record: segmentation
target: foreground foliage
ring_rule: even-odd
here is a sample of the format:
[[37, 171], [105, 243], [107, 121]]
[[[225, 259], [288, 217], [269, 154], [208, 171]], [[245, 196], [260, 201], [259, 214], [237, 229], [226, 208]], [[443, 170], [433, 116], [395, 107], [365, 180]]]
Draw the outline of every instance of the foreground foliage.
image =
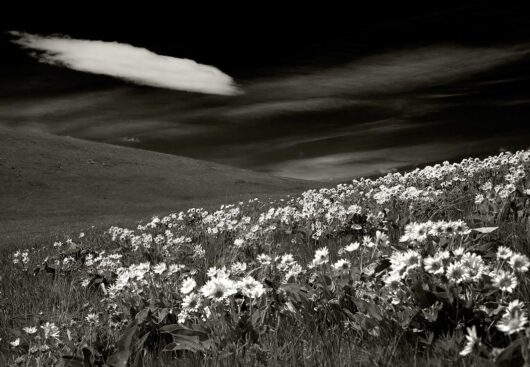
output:
[[445, 163], [402, 174], [394, 173], [374, 180], [363, 179], [331, 189], [310, 190], [298, 196], [266, 204], [259, 200], [224, 206], [213, 214], [199, 208], [154, 219], [134, 229], [112, 227], [105, 233], [89, 233], [45, 247], [18, 250], [4, 259], [1, 290], [0, 363], [15, 365], [107, 366], [202, 365], [396, 365], [413, 363], [436, 366], [449, 365], [505, 366], [530, 365], [529, 346], [530, 330], [527, 316], [530, 225], [530, 152], [504, 153], [484, 160], [468, 159], [456, 164]]

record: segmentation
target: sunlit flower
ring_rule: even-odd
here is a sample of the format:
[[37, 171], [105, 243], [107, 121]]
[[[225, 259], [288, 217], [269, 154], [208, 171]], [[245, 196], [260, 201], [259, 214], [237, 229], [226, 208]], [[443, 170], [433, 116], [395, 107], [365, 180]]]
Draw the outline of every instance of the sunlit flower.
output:
[[212, 277], [200, 290], [205, 297], [218, 302], [223, 300], [237, 292], [237, 288], [235, 282], [231, 280], [226, 277]]
[[197, 311], [200, 305], [200, 296], [194, 292], [187, 294], [183, 299], [182, 304], [182, 308], [188, 311], [188, 312], [193, 311]]
[[441, 274], [445, 273], [444, 272], [444, 266], [443, 261], [441, 258], [437, 257], [428, 257], [424, 259], [424, 266], [426, 271], [434, 275]]
[[466, 271], [463, 265], [459, 262], [454, 262], [456, 263], [453, 263], [448, 266], [446, 275], [449, 280], [455, 283], [459, 283], [465, 280], [466, 280]]
[[530, 266], [530, 262], [527, 256], [518, 253], [514, 253], [511, 257], [509, 261], [510, 264], [513, 270], [517, 272], [526, 272], [528, 271]]
[[526, 313], [518, 309], [512, 312], [506, 313], [502, 318], [497, 324], [496, 326], [498, 329], [506, 334], [513, 334], [522, 330], [524, 330], [525, 326], [528, 322], [528, 317], [527, 319]]
[[238, 283], [238, 286], [243, 294], [244, 295], [250, 298], [257, 298], [265, 293], [265, 289], [262, 283], [261, 283], [250, 276], [247, 276]]
[[99, 321], [99, 317], [98, 315], [94, 313], [89, 313], [85, 318], [88, 323], [92, 325], [96, 325]]
[[157, 274], [161, 274], [168, 269], [167, 268], [165, 261], [152, 267], [152, 271]]
[[257, 256], [257, 260], [260, 264], [265, 265], [270, 265], [272, 260], [271, 257], [265, 254], [261, 254]]
[[188, 294], [193, 291], [193, 290], [196, 286], [196, 282], [193, 278], [189, 277], [183, 280], [180, 291], [184, 294]]
[[26, 333], [31, 335], [36, 333], [37, 331], [37, 327], [32, 326], [30, 327], [24, 327], [23, 329], [24, 333], [25, 331]]
[[472, 353], [476, 346], [480, 345], [480, 339], [477, 334], [477, 332], [475, 326], [474, 326], [467, 328], [467, 333], [466, 337], [467, 341], [466, 345], [462, 351], [460, 353], [461, 356], [466, 356]]
[[513, 273], [500, 270], [493, 274], [493, 286], [503, 291], [511, 293], [514, 290], [518, 283], [516, 278]]
[[497, 250], [497, 258], [502, 260], [506, 260], [510, 258], [513, 254], [513, 252], [508, 248], [504, 246], [500, 246]]
[[353, 252], [357, 250], [360, 246], [360, 243], [358, 242], [354, 242], [344, 247], [344, 250], [347, 252]]
[[326, 248], [328, 247], [324, 247], [319, 249], [315, 252], [315, 256], [312, 262], [312, 266], [317, 266], [322, 265], [328, 262], [329, 262], [329, 250]]
[[237, 262], [231, 265], [231, 272], [235, 275], [239, 275], [245, 272], [247, 268], [247, 263]]
[[44, 335], [45, 339], [51, 338], [55, 338], [55, 339], [59, 338], [60, 332], [58, 327], [53, 323], [46, 322], [45, 324], [40, 327], [44, 330]]
[[20, 344], [20, 338], [15, 339], [14, 341], [10, 342], [11, 346], [14, 347], [18, 347]]
[[343, 259], [341, 259], [336, 262], [336, 263], [332, 265], [335, 270], [339, 272], [346, 272], [350, 270], [351, 266], [351, 262], [349, 260]]

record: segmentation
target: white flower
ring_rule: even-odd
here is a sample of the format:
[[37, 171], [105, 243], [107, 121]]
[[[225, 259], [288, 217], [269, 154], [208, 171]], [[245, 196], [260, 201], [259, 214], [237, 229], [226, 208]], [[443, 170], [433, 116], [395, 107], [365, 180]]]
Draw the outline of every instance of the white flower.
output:
[[165, 270], [166, 272], [167, 267], [165, 262], [162, 262], [152, 267], [152, 271], [157, 274], [162, 274]]
[[313, 266], [317, 266], [322, 265], [328, 262], [329, 262], [329, 250], [326, 248], [328, 247], [324, 247], [317, 250], [316, 249], [314, 260], [313, 258], [312, 264]]
[[510, 293], [514, 290], [518, 283], [516, 278], [512, 273], [501, 270], [493, 273], [493, 286], [499, 289]]
[[60, 333], [59, 328], [53, 323], [45, 322], [47, 323], [41, 326], [43, 330], [45, 339], [51, 338], [55, 338], [56, 339], [59, 337]]
[[526, 272], [528, 271], [530, 266], [530, 262], [527, 256], [518, 253], [514, 253], [511, 257], [509, 261], [510, 264], [513, 270], [517, 272]]
[[234, 245], [238, 248], [242, 247], [244, 243], [244, 240], [240, 238], [239, 238], [234, 241]]
[[345, 251], [350, 252], [356, 251], [360, 246], [360, 243], [358, 242], [353, 242], [355, 243], [351, 243], [344, 248]]
[[425, 270], [433, 275], [442, 274], [444, 273], [444, 267], [443, 260], [436, 256], [434, 257], [428, 257], [424, 259], [424, 262]]
[[226, 277], [212, 277], [200, 290], [205, 297], [218, 302], [223, 300], [237, 292], [237, 288], [235, 282]]
[[201, 301], [199, 295], [193, 292], [191, 293], [186, 295], [183, 300], [182, 304], [182, 308], [186, 310], [188, 312], [193, 311], [197, 311], [200, 306]]
[[525, 325], [529, 322], [525, 312], [519, 309], [514, 309], [513, 311], [505, 314], [502, 318], [497, 324], [496, 326], [498, 329], [506, 334], [510, 335], [525, 329]]
[[193, 278], [189, 277], [183, 280], [180, 291], [184, 294], [188, 294], [193, 291], [193, 290], [196, 286], [196, 282]]
[[466, 356], [470, 354], [472, 352], [476, 345], [480, 345], [480, 339], [477, 334], [477, 332], [475, 326], [471, 326], [473, 327], [467, 328], [467, 334], [466, 336], [467, 342], [465, 347], [460, 353], [461, 356]]
[[497, 258], [502, 260], [506, 260], [510, 258], [512, 256], [513, 252], [508, 248], [504, 246], [500, 246], [497, 250]]
[[261, 254], [257, 256], [257, 260], [260, 264], [265, 265], [270, 265], [272, 260], [271, 257], [265, 254]]
[[23, 329], [26, 333], [31, 335], [36, 333], [37, 331], [37, 327], [31, 326], [33, 327], [24, 327]]
[[247, 276], [238, 283], [238, 287], [241, 291], [242, 294], [250, 298], [257, 298], [265, 293], [265, 289], [262, 283], [261, 283], [250, 276]]
[[14, 347], [18, 347], [20, 344], [20, 338], [15, 339], [14, 341], [10, 342], [11, 346]]
[[455, 263], [450, 264], [447, 269], [447, 273], [446, 275], [449, 280], [455, 283], [459, 283], [466, 280], [467, 279], [466, 270], [463, 265], [459, 262], [455, 262]]
[[347, 272], [350, 270], [351, 266], [351, 264], [349, 260], [343, 259], [341, 259], [336, 262], [336, 263], [332, 265], [334, 269], [338, 272]]
[[99, 317], [98, 315], [94, 313], [89, 313], [85, 318], [88, 323], [92, 325], [96, 325], [99, 321]]
[[237, 262], [231, 265], [231, 272], [235, 275], [244, 273], [247, 268], [247, 263]]

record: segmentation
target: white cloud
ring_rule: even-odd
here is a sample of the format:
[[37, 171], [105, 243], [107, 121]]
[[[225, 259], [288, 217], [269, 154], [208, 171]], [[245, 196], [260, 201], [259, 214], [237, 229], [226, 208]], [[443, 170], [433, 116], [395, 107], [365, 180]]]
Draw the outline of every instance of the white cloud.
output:
[[35, 55], [41, 62], [61, 66], [80, 71], [105, 75], [127, 80], [138, 84], [176, 90], [223, 95], [234, 95], [240, 93], [232, 78], [213, 66], [200, 64], [192, 60], [160, 55], [145, 49], [123, 43], [73, 39], [62, 36], [43, 36], [14, 31], [9, 33], [17, 38], [13, 42], [26, 48], [42, 52]]

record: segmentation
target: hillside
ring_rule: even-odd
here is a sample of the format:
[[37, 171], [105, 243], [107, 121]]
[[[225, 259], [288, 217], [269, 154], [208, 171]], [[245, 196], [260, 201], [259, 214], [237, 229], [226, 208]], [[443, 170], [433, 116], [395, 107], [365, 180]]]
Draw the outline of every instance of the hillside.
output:
[[106, 225], [110, 223], [129, 223], [156, 214], [162, 214], [195, 206], [210, 207], [257, 196], [262, 198], [300, 191], [319, 185], [311, 182], [273, 177], [249, 171], [187, 158], [147, 151], [37, 133], [28, 133], [0, 127], [0, 244], [20, 240], [22, 233], [29, 238], [52, 235], [57, 231], [77, 230], [87, 225]]

